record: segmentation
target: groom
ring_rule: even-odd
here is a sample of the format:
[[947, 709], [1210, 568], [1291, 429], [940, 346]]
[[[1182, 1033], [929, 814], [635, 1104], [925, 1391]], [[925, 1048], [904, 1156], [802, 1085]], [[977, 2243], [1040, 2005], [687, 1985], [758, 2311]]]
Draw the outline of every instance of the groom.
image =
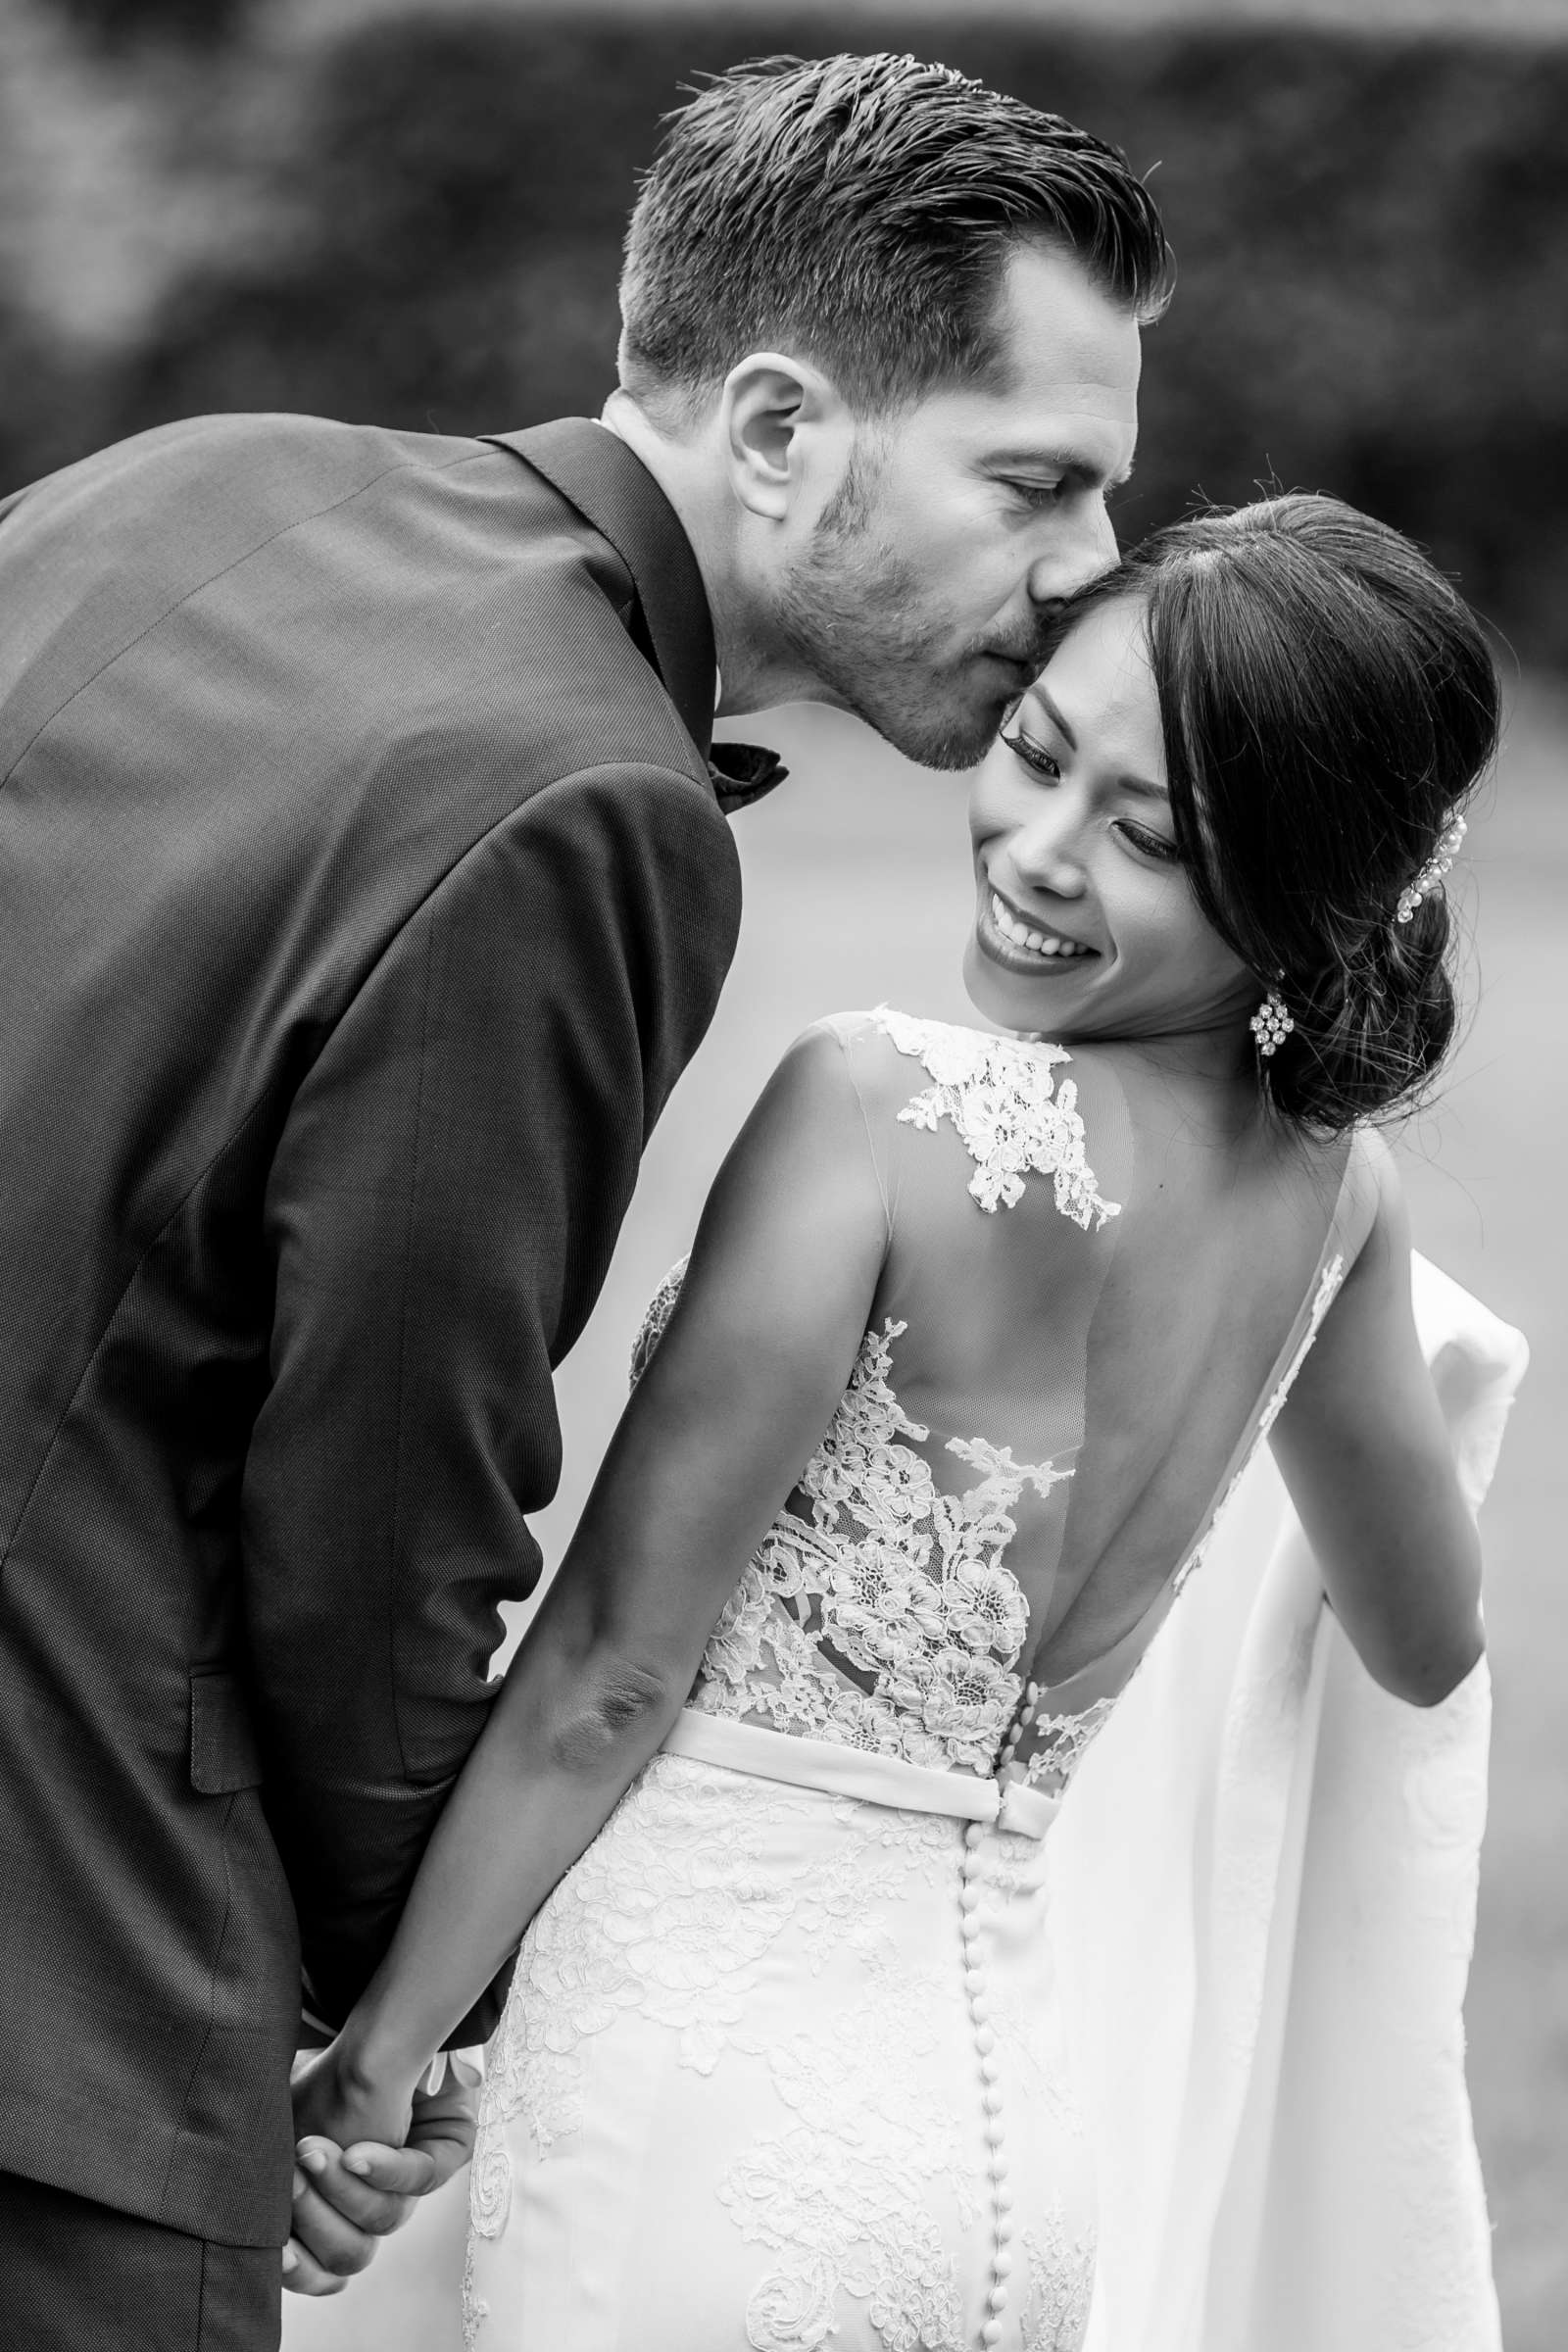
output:
[[[0, 506], [0, 2267], [12, 2351], [243, 2352], [276, 2342], [279, 2250], [290, 2228], [288, 2070], [302, 2006], [330, 2026], [373, 1968], [442, 1799], [483, 1720], [499, 1599], [525, 1594], [539, 1571], [527, 1520], [555, 1489], [561, 1448], [550, 1381], [599, 1292], [650, 1128], [709, 1023], [735, 944], [740, 889], [724, 815], [778, 780], [768, 754], [710, 746], [711, 716], [808, 698], [851, 709], [918, 761], [972, 762], [1036, 666], [1052, 604], [1111, 559], [1103, 495], [1132, 458], [1140, 325], [1163, 301], [1168, 260], [1152, 204], [1117, 155], [1062, 122], [911, 59], [841, 57], [726, 74], [679, 117], [639, 200], [627, 244], [619, 386], [603, 418], [468, 441], [283, 417], [217, 417], [162, 428], [42, 481]], [[375, 2187], [333, 2173], [297, 2205], [291, 2282], [320, 2292], [358, 2266], [407, 2191], [450, 2171], [465, 2136], [437, 2101]]]

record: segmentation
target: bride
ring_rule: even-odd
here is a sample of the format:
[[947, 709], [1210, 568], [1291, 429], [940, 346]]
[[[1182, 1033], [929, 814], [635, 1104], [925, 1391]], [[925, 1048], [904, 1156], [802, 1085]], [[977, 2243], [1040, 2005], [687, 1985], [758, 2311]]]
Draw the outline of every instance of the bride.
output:
[[1201, 1560], [1219, 1510], [1265, 1433], [1313, 1547], [1336, 1618], [1377, 1684], [1420, 1709], [1453, 1691], [1481, 1656], [1478, 1544], [1411, 1316], [1408, 1234], [1391, 1158], [1369, 1123], [1415, 1094], [1440, 1061], [1454, 1026], [1443, 880], [1496, 730], [1496, 679], [1480, 630], [1446, 583], [1397, 535], [1326, 498], [1290, 497], [1176, 525], [1063, 609], [1051, 661], [976, 777], [971, 808], [976, 911], [964, 976], [982, 1027], [956, 1029], [887, 1008], [819, 1023], [784, 1058], [718, 1175], [688, 1261], [655, 1301], [636, 1352], [637, 1383], [576, 1534], [442, 1818], [388, 1957], [338, 2037], [299, 2082], [298, 2128], [337, 2141], [402, 2139], [417, 2081], [472, 2000], [517, 1950], [507, 2013], [490, 2049], [472, 2175], [465, 2337], [481, 2352], [1071, 2352], [1084, 2341], [1096, 2270], [1097, 2182], [1052, 1927], [1054, 1825], [1080, 1764]]

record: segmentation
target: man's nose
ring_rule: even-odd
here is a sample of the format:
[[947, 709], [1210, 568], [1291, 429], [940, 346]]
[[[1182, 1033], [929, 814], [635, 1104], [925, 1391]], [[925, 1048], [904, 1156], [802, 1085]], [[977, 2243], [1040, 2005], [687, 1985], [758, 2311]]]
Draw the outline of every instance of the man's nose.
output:
[[1076, 522], [1076, 527], [1057, 536], [1050, 550], [1040, 556], [1030, 567], [1027, 584], [1032, 603], [1038, 608], [1048, 609], [1113, 566], [1117, 559], [1117, 543], [1102, 497], [1093, 499]]

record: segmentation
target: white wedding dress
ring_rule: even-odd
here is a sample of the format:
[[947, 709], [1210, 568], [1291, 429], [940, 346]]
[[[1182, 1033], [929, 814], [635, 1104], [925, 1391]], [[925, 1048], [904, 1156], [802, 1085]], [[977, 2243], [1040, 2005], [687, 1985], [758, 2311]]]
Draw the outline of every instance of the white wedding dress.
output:
[[[1143, 1339], [1169, 1442], [1140, 1466], [1136, 1421], [1114, 1433], [1124, 1504], [1106, 1538], [1100, 1333], [1128, 1325], [1130, 1280], [1157, 1176], [1116, 1081], [1050, 1047], [881, 1012], [831, 1024], [862, 1110], [891, 1242], [883, 1288], [838, 1412], [716, 1626], [678, 1728], [526, 1931], [505, 2018], [487, 2055], [464, 2291], [465, 2341], [477, 2352], [1071, 2352], [1096, 2339], [1117, 2352], [1159, 2341], [1135, 2329], [1090, 2338], [1102, 2219], [1123, 2264], [1140, 2265], [1105, 2118], [1138, 2134], [1143, 2123], [1093, 2014], [1102, 1961], [1146, 2007], [1124, 2021], [1129, 2048], [1151, 2048], [1150, 1955], [1063, 1947], [1059, 1856], [1081, 1919], [1084, 1866], [1070, 1839], [1074, 1779], [1204, 1550], [1220, 1509], [1281, 1405], [1357, 1243], [1348, 1181], [1271, 1253], [1241, 1317], [1200, 1253], [1188, 1270], [1186, 1325]], [[1052, 1608], [1064, 1559], [1109, 1542], [1127, 1577], [1096, 1579], [1098, 1619]], [[1140, 1915], [1135, 1888], [1116, 1916], [1135, 1946], [1172, 1913]], [[650, 1311], [644, 1355], [678, 1299], [678, 1273]], [[1128, 1867], [1102, 1810], [1101, 1877]], [[1151, 1571], [1174, 1507], [1191, 1538]], [[1179, 1789], [1189, 1763], [1176, 1752], [1144, 1760]], [[1158, 2137], [1168, 2086], [1154, 2075], [1147, 2122]], [[1035, 1654], [1063, 1666], [1044, 1688], [1023, 1678]], [[1134, 2178], [1149, 2150], [1124, 2148]]]

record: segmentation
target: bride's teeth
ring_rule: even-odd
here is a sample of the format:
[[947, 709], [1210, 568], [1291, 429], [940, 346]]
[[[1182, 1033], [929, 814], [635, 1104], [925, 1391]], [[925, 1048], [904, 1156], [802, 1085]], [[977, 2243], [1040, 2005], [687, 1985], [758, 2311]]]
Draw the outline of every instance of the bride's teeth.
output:
[[994, 921], [999, 931], [1012, 943], [1044, 957], [1071, 957], [1086, 952], [1077, 944], [1030, 928], [1015, 916], [999, 895], [993, 891], [991, 906]]

